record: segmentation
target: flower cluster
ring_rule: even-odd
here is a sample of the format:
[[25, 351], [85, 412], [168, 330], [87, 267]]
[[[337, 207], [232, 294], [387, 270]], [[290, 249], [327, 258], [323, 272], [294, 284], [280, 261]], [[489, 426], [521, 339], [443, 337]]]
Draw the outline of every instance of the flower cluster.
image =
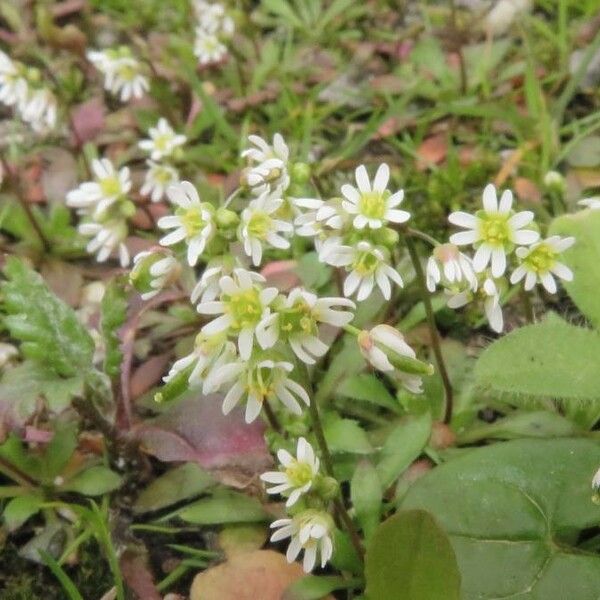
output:
[[91, 166], [94, 179], [83, 183], [67, 194], [66, 205], [75, 209], [82, 219], [78, 226], [79, 233], [92, 239], [87, 244], [87, 252], [95, 255], [98, 262], [105, 262], [116, 249], [117, 249], [121, 266], [126, 267], [130, 261], [129, 252], [124, 242], [128, 234], [127, 219], [134, 215], [135, 205], [128, 199], [127, 195], [131, 188], [131, 184], [129, 168], [124, 167], [117, 171], [109, 159], [93, 159]]
[[9, 107], [13, 107], [24, 121], [29, 124], [36, 133], [45, 133], [56, 126], [57, 116], [57, 102], [53, 93], [44, 84], [41, 73], [37, 68], [27, 66], [17, 61], [12, 60], [8, 55], [0, 50], [0, 102]]
[[147, 164], [149, 168], [146, 174], [144, 183], [141, 188], [140, 192], [142, 196], [150, 196], [151, 202], [159, 202], [164, 196], [169, 185], [179, 182], [179, 173], [172, 163], [181, 156], [181, 148], [188, 139], [183, 135], [176, 133], [165, 118], [160, 118], [156, 126], [149, 129], [149, 139], [140, 140], [138, 147], [150, 155]]
[[143, 73], [141, 64], [133, 55], [130, 49], [126, 45], [99, 51], [90, 51], [86, 52], [87, 59], [104, 75], [104, 88], [123, 102], [127, 102], [133, 98], [141, 98], [149, 88], [149, 81]]
[[[427, 281], [429, 290], [434, 291], [437, 285], [442, 285], [449, 297], [448, 307], [458, 308], [475, 301], [482, 304], [489, 323], [492, 329], [498, 332], [503, 330], [503, 318], [500, 297], [503, 289], [524, 279], [524, 289], [529, 292], [538, 282], [550, 293], [555, 293], [557, 289], [555, 278], [571, 281], [573, 274], [559, 259], [560, 254], [574, 243], [574, 238], [554, 236], [542, 240], [534, 222], [534, 214], [530, 211], [515, 212], [513, 208], [513, 196], [511, 190], [505, 190], [499, 200], [495, 187], [490, 183], [483, 191], [483, 208], [474, 214], [458, 211], [449, 215], [449, 222], [465, 230], [450, 236], [450, 244], [436, 245], [427, 265]], [[473, 246], [474, 254], [470, 257], [460, 252], [458, 246]], [[507, 282], [505, 275], [509, 267], [513, 270]]]
[[193, 6], [197, 21], [195, 33], [194, 53], [201, 65], [206, 65], [219, 62], [226, 56], [228, 51], [226, 43], [233, 35], [235, 27], [233, 20], [228, 14], [224, 6], [219, 3], [212, 3], [205, 0], [194, 0]]

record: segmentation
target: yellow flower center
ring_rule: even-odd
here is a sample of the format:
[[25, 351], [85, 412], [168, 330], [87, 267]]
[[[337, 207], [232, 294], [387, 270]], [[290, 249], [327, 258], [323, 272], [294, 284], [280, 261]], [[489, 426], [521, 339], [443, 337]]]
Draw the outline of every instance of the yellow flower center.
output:
[[119, 195], [121, 192], [121, 187], [120, 182], [118, 178], [113, 176], [102, 179], [99, 183], [101, 191], [104, 197], [110, 197]]
[[252, 288], [233, 295], [226, 300], [226, 310], [232, 319], [232, 330], [239, 330], [251, 327], [255, 327], [260, 321], [263, 311], [263, 307], [260, 299], [259, 290]]
[[199, 208], [195, 207], [191, 207], [177, 212], [181, 219], [182, 224], [186, 231], [186, 235], [191, 238], [198, 234], [206, 225], [206, 223]]
[[316, 333], [316, 323], [310, 306], [303, 300], [299, 300], [293, 307], [280, 313], [280, 330], [288, 334], [299, 333]]
[[552, 247], [547, 244], [542, 243], [536, 247], [524, 258], [523, 262], [527, 269], [536, 273], [547, 273], [556, 263], [557, 252]]
[[352, 268], [358, 272], [362, 276], [368, 275], [374, 273], [379, 265], [379, 260], [373, 253], [369, 251], [361, 252], [352, 265]]
[[386, 199], [384, 194], [374, 191], [372, 192], [362, 193], [358, 205], [360, 213], [364, 215], [365, 217], [375, 219], [383, 219], [386, 211]]
[[266, 212], [256, 211], [251, 215], [247, 225], [248, 230], [252, 237], [255, 237], [261, 239], [265, 239], [267, 235], [272, 228], [272, 219]]
[[480, 232], [481, 240], [491, 246], [500, 248], [511, 242], [511, 230], [508, 224], [509, 215], [499, 214], [494, 214], [492, 215], [487, 215], [484, 217], [480, 226]]
[[313, 472], [311, 467], [308, 463], [300, 462], [295, 460], [285, 469], [285, 473], [290, 483], [295, 487], [302, 487], [312, 481], [313, 477]]

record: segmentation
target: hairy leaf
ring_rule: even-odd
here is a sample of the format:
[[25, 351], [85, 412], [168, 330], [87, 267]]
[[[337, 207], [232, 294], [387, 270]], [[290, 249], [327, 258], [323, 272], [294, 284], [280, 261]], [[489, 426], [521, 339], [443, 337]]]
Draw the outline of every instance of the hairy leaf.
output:
[[127, 303], [124, 284], [120, 279], [113, 279], [107, 287], [101, 303], [101, 328], [106, 350], [105, 349], [104, 372], [111, 378], [119, 376], [122, 359], [121, 342], [118, 333], [119, 328], [126, 322]]

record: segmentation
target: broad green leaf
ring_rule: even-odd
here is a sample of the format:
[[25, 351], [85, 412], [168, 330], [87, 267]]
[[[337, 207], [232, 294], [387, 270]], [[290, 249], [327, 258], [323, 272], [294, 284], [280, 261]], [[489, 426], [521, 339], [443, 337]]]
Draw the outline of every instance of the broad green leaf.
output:
[[21, 341], [21, 350], [25, 356], [53, 369], [61, 376], [71, 377], [91, 367], [94, 348], [94, 342], [81, 323], [72, 309], [50, 292], [40, 275], [28, 267], [19, 259], [12, 257], [7, 260], [4, 273], [8, 280], [0, 285], [3, 296], [3, 310], [8, 315], [3, 319], [12, 337]]
[[28, 519], [39, 511], [44, 498], [34, 493], [25, 495], [21, 495], [14, 498], [6, 505], [2, 514], [5, 523], [9, 531], [14, 531], [23, 525]]
[[121, 478], [117, 473], [102, 465], [97, 465], [85, 469], [78, 474], [63, 485], [61, 489], [68, 491], [76, 492], [88, 496], [98, 496], [112, 491], [118, 488], [121, 483]]
[[360, 580], [356, 579], [349, 579], [336, 575], [326, 576], [307, 575], [297, 580], [286, 589], [281, 600], [321, 600], [333, 591], [341, 589], [349, 589], [360, 586]]
[[188, 463], [179, 467], [173, 468], [155, 480], [140, 493], [132, 509], [137, 513], [143, 513], [158, 510], [186, 499], [199, 495], [215, 483], [213, 478], [199, 466], [193, 463]]
[[600, 372], [597, 361], [600, 354], [600, 334], [594, 331], [570, 325], [554, 315], [550, 315], [541, 323], [519, 328], [491, 344], [482, 354], [475, 366], [475, 379], [478, 386], [511, 396], [511, 401], [516, 402], [523, 396], [531, 398], [555, 398], [564, 400], [597, 401], [600, 397]]
[[32, 453], [27, 452], [21, 439], [15, 434], [11, 433], [5, 441], [0, 446], [0, 457], [20, 471], [32, 479], [37, 480], [42, 477], [42, 460], [37, 456]]
[[600, 329], [600, 295], [597, 290], [600, 285], [600, 211], [585, 210], [572, 214], [566, 214], [554, 220], [550, 227], [549, 233], [553, 235], [572, 236], [576, 238], [575, 244], [564, 252], [561, 259], [573, 272], [573, 282], [561, 282], [582, 313], [589, 319], [596, 328]]
[[118, 335], [119, 328], [126, 322], [127, 302], [124, 285], [122, 281], [118, 279], [113, 279], [107, 287], [101, 303], [101, 328], [106, 350], [104, 364], [104, 371], [109, 377], [113, 378], [119, 376], [122, 360], [121, 341]]
[[209, 498], [202, 499], [174, 513], [184, 521], [201, 525], [211, 525], [227, 523], [250, 522], [266, 521], [269, 517], [257, 499], [241, 493], [231, 492], [221, 492]]
[[343, 381], [340, 387], [337, 391], [337, 394], [351, 398], [351, 399], [365, 401], [391, 410], [395, 412], [399, 412], [399, 403], [386, 388], [382, 381], [372, 374], [364, 373], [352, 376]]
[[332, 277], [332, 268], [319, 260], [316, 252], [306, 252], [299, 259], [295, 268], [296, 273], [301, 280], [303, 285], [309, 289], [319, 289], [330, 281]]
[[77, 438], [78, 428], [77, 423], [55, 423], [53, 437], [44, 449], [42, 456], [40, 458], [42, 465], [42, 481], [49, 484], [53, 483], [55, 477], [60, 474], [73, 454], [77, 446]]
[[511, 598], [555, 600], [596, 600], [600, 586], [600, 556], [580, 551], [575, 547], [580, 532], [598, 525], [598, 508], [591, 500], [590, 482], [600, 463], [600, 444], [593, 440], [571, 438], [547, 440], [516, 440], [473, 450], [434, 469], [412, 485], [402, 504], [402, 509], [420, 509], [430, 511], [449, 534], [462, 575], [464, 600]]
[[325, 420], [324, 427], [324, 434], [331, 451], [335, 453], [340, 452], [346, 452], [358, 454], [367, 454], [372, 453], [373, 449], [367, 438], [366, 434], [358, 422], [350, 419], [337, 418], [333, 417]]
[[418, 416], [410, 416], [403, 419], [389, 434], [381, 451], [379, 461], [376, 467], [383, 489], [389, 487], [422, 452], [428, 441], [431, 433], [431, 418], [428, 412]]
[[366, 540], [368, 540], [379, 523], [380, 517], [383, 492], [380, 479], [376, 469], [369, 461], [364, 460], [359, 462], [352, 478], [350, 490], [351, 494], [351, 499], [357, 519], [360, 524]]
[[366, 593], [369, 598], [391, 600], [459, 600], [461, 579], [453, 549], [447, 536], [431, 515], [423, 510], [412, 510], [398, 513], [386, 520], [379, 526], [367, 548], [365, 565]]
[[566, 158], [567, 162], [573, 167], [594, 167], [600, 164], [600, 136], [595, 135], [591, 135], [580, 140], [570, 151]]

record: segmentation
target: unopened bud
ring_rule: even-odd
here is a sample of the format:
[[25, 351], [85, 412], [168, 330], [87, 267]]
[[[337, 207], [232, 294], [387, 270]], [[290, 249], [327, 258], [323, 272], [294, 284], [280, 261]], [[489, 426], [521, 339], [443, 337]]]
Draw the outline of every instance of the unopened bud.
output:
[[301, 162], [297, 162], [292, 165], [291, 172], [291, 178], [293, 183], [298, 184], [304, 184], [310, 179], [311, 175], [311, 170], [310, 166], [306, 163]]
[[173, 284], [179, 276], [181, 271], [181, 266], [168, 250], [161, 248], [151, 251], [142, 252], [134, 257], [134, 265], [130, 273], [130, 282], [135, 289], [141, 294], [143, 300], [147, 300], [159, 293], [159, 291]]
[[239, 218], [237, 214], [233, 211], [225, 208], [219, 208], [216, 212], [215, 219], [217, 224], [220, 228], [227, 229], [235, 228], [239, 223]]

